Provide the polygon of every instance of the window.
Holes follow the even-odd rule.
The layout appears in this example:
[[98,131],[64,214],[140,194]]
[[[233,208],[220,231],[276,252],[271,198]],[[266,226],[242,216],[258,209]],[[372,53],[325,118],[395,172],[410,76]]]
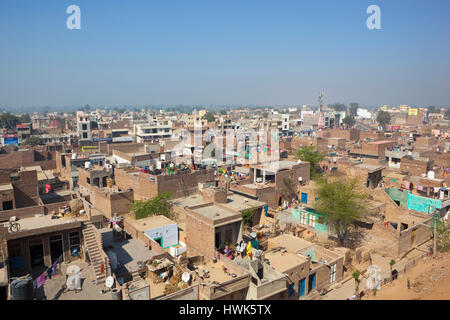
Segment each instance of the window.
[[289,285],[288,297],[289,297],[293,296],[295,292],[294,290],[294,286],[295,284],[293,283]]
[[92,183],[90,181],[90,179],[88,176],[86,179],[86,183],[88,184]]
[[315,227],[315,216],[311,214],[310,213],[309,218],[308,225],[313,228]]
[[334,264],[331,266],[330,275],[330,283],[333,283],[336,279],[336,264]]
[[301,224],[306,225],[307,223],[307,213],[305,212],[301,212],[301,217],[300,222]]
[[83,132],[82,137],[83,135],[83,139],[87,139],[88,137],[86,132]]
[[69,235],[69,243],[71,251],[72,251],[76,248],[77,251],[79,251],[81,242],[80,234],[77,230],[76,232],[70,232]]
[[82,124],[82,130],[87,130],[87,124]]
[[9,210],[13,209],[13,202],[12,200],[10,201],[4,201],[2,204],[3,210]]
[[16,257],[21,255],[22,253],[21,245],[20,242],[12,242],[12,243],[8,245],[8,252],[10,257]]
[[323,217],[318,217],[318,221],[316,221],[320,224],[324,224],[324,222],[325,222]]

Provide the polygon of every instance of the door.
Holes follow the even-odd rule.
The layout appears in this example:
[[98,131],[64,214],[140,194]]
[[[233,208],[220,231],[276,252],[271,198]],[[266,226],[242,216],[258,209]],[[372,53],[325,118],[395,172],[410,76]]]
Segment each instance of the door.
[[416,239],[417,229],[416,229],[412,231],[411,240],[411,245],[415,245],[416,241]]
[[63,258],[63,244],[62,235],[55,235],[57,236],[53,236],[49,237],[50,247],[50,251],[52,265],[55,261],[62,262]]
[[232,229],[227,229],[225,232],[225,240],[228,245],[232,245],[233,244],[232,237]]
[[293,283],[289,285],[288,296],[289,297],[293,296],[295,291],[294,292],[294,288],[295,284]]
[[335,282],[336,278],[336,264],[334,264],[331,266],[330,275],[330,283],[331,283]]
[[216,248],[220,248],[221,246],[221,234],[222,233],[219,232],[215,233],[215,246]]
[[305,288],[306,278],[304,278],[300,280],[299,283],[298,288],[299,286],[298,293],[299,298],[300,296],[304,296],[305,294]]
[[44,258],[44,253],[42,240],[33,240],[35,241],[30,241],[29,249],[30,253],[31,267],[34,270],[39,270],[45,267]]
[[308,200],[307,202],[308,195],[307,194],[302,192],[301,197],[301,202],[307,204]]
[[309,293],[314,289],[316,288],[316,273],[312,274],[309,277],[308,289],[308,293]]

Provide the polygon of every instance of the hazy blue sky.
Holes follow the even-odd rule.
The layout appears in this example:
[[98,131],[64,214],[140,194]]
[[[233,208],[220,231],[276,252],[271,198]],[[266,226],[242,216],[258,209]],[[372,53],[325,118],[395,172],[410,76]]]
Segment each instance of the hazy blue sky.
[[[0,106],[76,106],[80,105],[216,104],[317,104],[317,92],[323,89],[325,103],[357,101],[364,105],[450,105],[450,0],[413,1],[391,0],[300,1],[280,0],[134,0],[121,1],[107,0],[0,0]],[[368,30],[366,26],[366,9],[371,3],[381,6],[381,30]],[[66,9],[71,3],[81,7],[81,30],[67,30],[66,25]]]

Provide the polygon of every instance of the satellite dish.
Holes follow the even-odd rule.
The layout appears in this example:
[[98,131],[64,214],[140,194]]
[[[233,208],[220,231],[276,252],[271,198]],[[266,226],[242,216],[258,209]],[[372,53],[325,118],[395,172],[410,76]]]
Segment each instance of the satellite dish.
[[184,272],[182,275],[182,281],[186,283],[190,280],[190,274],[188,272]]
[[366,287],[370,290],[377,290],[381,288],[381,270],[378,266],[374,265],[372,265],[368,267],[367,271],[368,277],[366,281]]
[[105,283],[106,287],[111,288],[112,288],[112,287],[114,284],[114,278],[112,276],[108,276],[106,279]]

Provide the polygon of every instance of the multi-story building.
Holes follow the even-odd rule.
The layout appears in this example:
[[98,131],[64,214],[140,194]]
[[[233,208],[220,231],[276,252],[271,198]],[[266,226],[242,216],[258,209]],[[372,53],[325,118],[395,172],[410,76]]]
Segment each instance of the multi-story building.
[[81,144],[86,143],[91,141],[91,124],[90,119],[88,114],[82,111],[77,111],[77,126],[78,138]]
[[136,137],[136,142],[140,143],[155,140],[166,138],[170,138],[172,135],[172,121],[168,120],[154,120],[150,123],[146,124],[134,124],[134,133]]

